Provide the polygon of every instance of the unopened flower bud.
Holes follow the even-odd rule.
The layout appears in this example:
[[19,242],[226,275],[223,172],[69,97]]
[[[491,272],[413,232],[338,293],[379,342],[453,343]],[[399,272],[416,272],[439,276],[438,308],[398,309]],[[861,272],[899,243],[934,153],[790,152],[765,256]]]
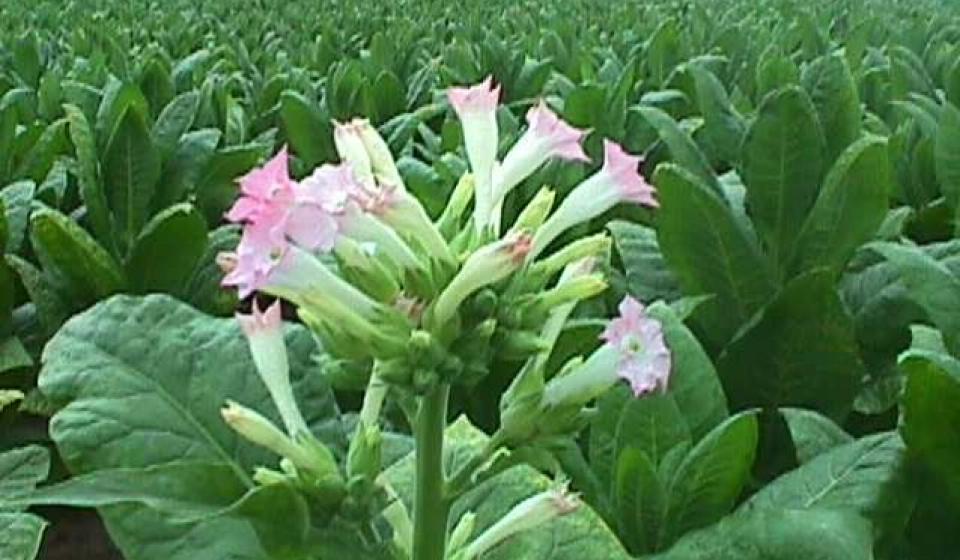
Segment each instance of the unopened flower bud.
[[604,255],[609,252],[611,245],[611,239],[604,233],[598,233],[572,242],[545,258],[531,265],[531,273],[541,275],[546,278],[551,277],[569,264],[585,258]]
[[374,180],[372,164],[369,155],[365,146],[358,126],[353,123],[341,123],[334,121],[334,140],[337,152],[342,161],[349,163],[357,179],[362,183],[366,185],[372,184]]
[[299,468],[308,470],[314,467],[310,454],[274,425],[271,421],[255,411],[232,401],[228,401],[226,406],[220,410],[224,420],[230,427],[244,438],[281,456],[289,459]]
[[263,467],[257,467],[254,472],[253,478],[258,484],[266,486],[276,484],[287,484],[291,482],[291,477],[285,473]]
[[367,119],[355,119],[352,123],[358,132],[363,145],[366,150],[374,174],[380,183],[404,190],[403,181],[389,147],[377,130]]
[[510,233],[502,239],[480,248],[469,257],[458,273],[435,302],[433,309],[432,323],[435,327],[440,328],[454,318],[460,306],[466,298],[481,288],[498,282],[508,277],[522,266],[530,248],[531,236],[524,231]]
[[561,516],[567,515],[577,510],[581,504],[578,495],[569,492],[566,483],[528,498],[518,504],[502,518],[486,530],[467,546],[463,560],[473,560],[479,558],[497,545],[514,536],[545,524]]
[[556,195],[555,191],[546,187],[542,187],[526,206],[517,219],[512,229],[515,230],[524,230],[535,231],[543,224],[553,207]]
[[448,549],[451,553],[455,553],[465,546],[470,538],[473,536],[476,524],[476,514],[470,510],[463,514],[455,527],[451,533],[448,544]]
[[458,230],[460,221],[470,202],[473,200],[475,188],[475,181],[472,174],[466,173],[460,178],[453,191],[443,213],[437,222],[437,226],[440,232],[448,239],[452,239],[455,234]]
[[400,293],[400,287],[395,277],[382,262],[378,259],[363,245],[349,238],[341,237],[337,241],[334,251],[338,261],[340,273],[350,282],[378,301],[383,302],[393,302]]
[[0,390],[0,412],[7,406],[23,399],[24,395],[21,391],[15,390]]
[[595,273],[576,277],[540,294],[537,298],[536,305],[546,311],[562,305],[578,302],[590,298],[603,292],[609,286],[601,273]]
[[381,469],[382,445],[382,437],[379,427],[375,424],[368,424],[360,423],[349,446],[347,461],[347,471],[349,480],[359,476],[370,481],[374,481]]

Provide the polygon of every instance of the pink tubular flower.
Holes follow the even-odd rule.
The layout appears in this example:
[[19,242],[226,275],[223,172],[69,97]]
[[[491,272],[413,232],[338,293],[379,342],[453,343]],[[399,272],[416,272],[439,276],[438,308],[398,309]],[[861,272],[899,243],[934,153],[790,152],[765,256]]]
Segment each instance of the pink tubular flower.
[[237,319],[246,337],[258,373],[280,414],[288,435],[294,439],[303,434],[309,434],[309,429],[297,405],[289,377],[289,366],[284,338],[280,301],[274,302],[265,312],[261,311],[255,300],[252,315],[237,314]]
[[288,249],[288,242],[281,236],[277,235],[273,228],[251,224],[245,227],[239,244],[235,253],[222,254],[220,260],[227,273],[222,282],[223,286],[233,286],[238,288],[239,298],[245,298],[265,285],[276,267],[283,261]]
[[672,361],[670,352],[665,343],[660,322],[647,316],[644,305],[628,295],[619,305],[620,317],[611,321],[601,337],[619,352],[617,371],[618,375],[629,382],[634,394],[638,397],[659,388],[665,390],[671,370]]
[[498,133],[496,114],[500,90],[499,86],[493,87],[492,78],[488,77],[483,83],[467,88],[450,88],[447,93],[448,98],[462,124],[465,146],[476,186],[475,191],[475,212],[477,229],[482,230],[488,225],[494,205],[492,187],[493,171],[497,153]]
[[661,324],[647,315],[642,304],[628,296],[620,304],[620,317],[612,320],[601,337],[606,342],[570,373],[557,376],[549,381],[545,388],[543,402],[546,407],[581,406],[600,396],[622,379],[628,380],[635,396],[639,397],[658,388],[665,391],[672,366],[672,360],[670,352],[664,341]]
[[498,203],[514,187],[531,174],[550,158],[588,162],[589,158],[582,149],[580,144],[587,131],[574,128],[562,120],[542,101],[527,112],[528,129],[506,155],[495,177],[493,202]]
[[640,157],[627,154],[621,146],[609,140],[604,141],[604,163],[600,171],[591,176],[581,183],[566,197],[557,210],[536,233],[530,259],[535,258],[555,239],[568,229],[597,217],[622,202],[640,204],[655,208],[659,206],[654,196],[656,190],[639,174]]

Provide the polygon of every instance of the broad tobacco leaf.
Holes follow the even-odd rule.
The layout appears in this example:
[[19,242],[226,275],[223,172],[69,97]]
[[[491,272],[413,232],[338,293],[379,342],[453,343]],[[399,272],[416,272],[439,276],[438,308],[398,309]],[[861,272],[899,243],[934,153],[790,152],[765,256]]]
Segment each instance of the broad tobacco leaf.
[[[596,513],[584,504],[575,512],[518,535],[496,547],[485,556],[483,560],[510,560],[520,558],[527,560],[579,560],[585,558],[602,558],[612,560],[625,560],[629,558],[615,536]],[[461,516],[469,510],[476,514],[476,528],[473,534],[478,535],[506,514],[514,506],[523,500],[550,487],[551,480],[528,465],[511,468],[487,481],[465,495],[453,505],[450,518],[451,526],[455,525]],[[481,450],[488,438],[462,417],[446,429],[445,441],[448,469],[454,469],[472,453]],[[387,477],[412,511],[414,471],[414,455],[412,453],[386,471]]]
[[16,449],[0,454],[0,558],[7,560],[33,560],[39,551],[42,535],[47,523],[38,516],[24,512],[22,507],[11,505],[9,501],[32,491],[36,485],[47,478],[50,464],[49,451],[36,445]]
[[731,516],[715,525],[687,535],[667,552],[654,556],[649,556],[649,560],[873,560],[873,537],[870,524],[864,519],[851,512],[825,510],[755,509]]
[[[275,466],[279,459],[242,441],[220,418],[219,410],[226,399],[233,399],[278,421],[278,414],[258,376],[236,321],[212,318],[166,296],[133,297],[117,296],[70,320],[46,347],[38,386],[45,395],[64,406],[51,420],[51,435],[67,465],[76,476],[60,497],[73,504],[99,506],[112,537],[128,560],[198,560],[291,558],[306,541],[309,520],[303,500],[292,492],[256,490],[250,477],[255,466]],[[317,347],[309,332],[296,326],[287,333],[292,379],[300,404],[315,434],[342,453],[345,442],[333,394],[311,358]],[[186,523],[183,516],[196,518]]]

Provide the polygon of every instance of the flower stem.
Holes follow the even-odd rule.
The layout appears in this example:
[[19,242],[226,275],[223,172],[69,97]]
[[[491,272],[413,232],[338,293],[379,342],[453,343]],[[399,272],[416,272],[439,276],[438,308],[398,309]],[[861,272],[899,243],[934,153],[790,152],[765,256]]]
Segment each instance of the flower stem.
[[441,384],[422,398],[415,428],[416,467],[414,519],[413,560],[444,560],[445,554],[448,512],[448,505],[444,498],[443,489],[445,475],[443,457],[443,437],[446,424],[447,405],[450,391],[449,385]]

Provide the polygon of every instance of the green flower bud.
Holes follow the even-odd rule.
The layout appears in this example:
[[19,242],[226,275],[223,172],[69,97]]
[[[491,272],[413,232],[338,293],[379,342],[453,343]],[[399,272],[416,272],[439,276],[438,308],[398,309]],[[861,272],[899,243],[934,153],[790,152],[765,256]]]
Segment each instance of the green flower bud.
[[572,513],[580,507],[581,503],[577,495],[569,492],[567,485],[563,484],[552,489],[535,495],[517,504],[514,508],[475,539],[465,550],[463,560],[473,560],[481,557],[495,546],[514,536],[547,523],[558,517]]
[[361,422],[358,426],[350,445],[347,458],[347,468],[348,478],[360,477],[372,482],[379,474],[381,468],[382,448],[382,437],[379,427],[375,424],[365,424]]
[[542,187],[530,201],[518,217],[512,229],[514,231],[522,231],[524,230],[535,231],[542,225],[549,215],[554,203],[556,196],[555,191],[546,187]]
[[401,290],[394,276],[382,262],[377,259],[359,243],[342,236],[337,241],[334,250],[342,276],[349,282],[358,287],[367,294],[378,301],[389,303],[393,302],[399,294]]
[[498,339],[494,345],[499,358],[507,360],[522,360],[527,358],[534,354],[548,350],[550,347],[548,343],[535,332],[529,331],[511,331]]
[[470,510],[463,514],[455,527],[451,533],[448,543],[448,550],[454,554],[465,546],[470,538],[473,536],[476,524],[476,514]]
[[475,182],[472,174],[466,173],[458,181],[443,213],[437,222],[437,226],[441,233],[448,239],[452,239],[460,229],[460,222],[467,208],[474,198]]
[[480,248],[469,257],[459,272],[437,299],[432,309],[431,326],[435,329],[442,329],[456,316],[459,308],[465,299],[481,288],[494,284],[508,277],[522,266],[530,246],[530,235],[524,231],[510,233],[500,240]]
[[594,235],[582,238],[572,242],[556,252],[532,265],[531,274],[538,274],[548,278],[560,271],[569,264],[587,257],[601,256],[607,254],[611,247],[611,239],[604,233]]
[[261,485],[287,484],[291,483],[291,477],[285,473],[263,467],[259,467],[255,469],[253,477],[254,481]]

